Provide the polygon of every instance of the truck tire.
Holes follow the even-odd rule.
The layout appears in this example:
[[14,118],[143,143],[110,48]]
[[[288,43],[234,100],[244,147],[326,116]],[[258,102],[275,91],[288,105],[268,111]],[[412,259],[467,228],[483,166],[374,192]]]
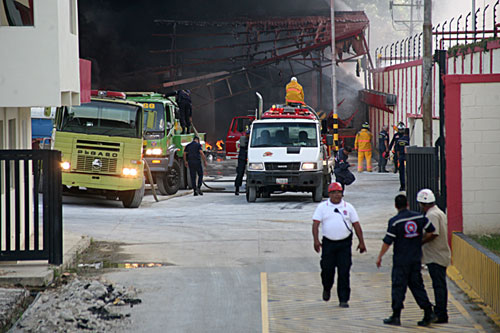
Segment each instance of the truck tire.
[[256,187],[252,186],[249,186],[247,189],[246,196],[247,202],[255,202],[256,200],[257,194]]
[[172,166],[164,173],[159,173],[156,175],[156,179],[158,187],[159,192],[163,195],[173,195],[178,191],[181,184],[180,171],[180,167],[178,162],[174,159]]
[[313,190],[312,195],[313,200],[314,202],[318,202],[322,201],[323,195],[323,181],[321,181],[321,183],[317,185],[317,187]]
[[136,190],[122,191],[119,195],[120,200],[121,200],[124,207],[127,208],[138,208],[140,205],[144,196],[145,188],[145,180],[143,179],[142,187]]

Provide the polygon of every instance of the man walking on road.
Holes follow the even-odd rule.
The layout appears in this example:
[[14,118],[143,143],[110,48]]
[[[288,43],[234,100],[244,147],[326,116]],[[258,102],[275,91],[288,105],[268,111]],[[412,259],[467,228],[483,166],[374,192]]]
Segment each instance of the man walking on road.
[[383,125],[382,130],[379,134],[379,140],[378,144],[379,154],[379,167],[378,172],[380,173],[382,172],[387,173],[386,167],[387,161],[387,156],[389,152],[389,144],[388,125]]
[[[189,168],[191,180],[191,184],[193,191],[194,196],[203,195],[201,188],[203,181],[203,170],[201,162],[201,157],[203,160],[204,166],[207,167],[207,161],[205,156],[203,152],[203,148],[198,137],[195,136],[192,142],[185,147],[183,157],[186,168]],[[198,174],[198,184],[196,187],[196,174]]]
[[345,190],[345,186],[351,184],[355,181],[355,177],[349,170],[350,165],[347,161],[349,154],[353,150],[348,145],[344,148],[340,148],[335,158],[334,173],[336,177],[336,182],[338,182],[342,185],[342,189]]
[[366,159],[366,168],[368,172],[372,172],[372,160],[371,162],[372,154],[372,143],[371,145],[372,138],[372,134],[369,130],[369,126],[368,121],[362,124],[362,129],[356,134],[355,143],[355,148],[358,152],[358,172],[362,172],[364,168],[363,163],[364,159]]
[[240,137],[239,144],[238,162],[236,171],[237,175],[235,181],[235,195],[239,195],[239,189],[242,185],[242,183],[245,172],[247,162],[248,150],[248,141],[250,130],[245,131],[245,135]]
[[436,229],[430,238],[426,238],[422,247],[423,256],[422,263],[427,265],[429,273],[431,277],[434,291],[436,306],[435,304],[434,311],[438,318],[436,323],[448,323],[447,304],[447,294],[448,296],[446,277],[446,270],[451,261],[451,252],[448,244],[447,229],[447,218],[443,211],[438,208],[435,203],[435,197],[432,191],[428,189],[422,189],[417,195],[417,201],[425,215]]
[[[343,308],[349,307],[348,303],[350,296],[350,269],[352,262],[352,251],[351,253],[353,228],[359,241],[357,248],[362,253],[366,252],[366,248],[361,227],[357,213],[353,206],[342,199],[343,195],[342,187],[340,183],[334,182],[328,187],[329,195],[329,200],[321,202],[316,209],[313,216],[313,221],[312,232],[314,240],[314,249],[318,254],[321,250],[321,261],[320,261],[323,290],[322,299],[327,302],[330,299],[331,289],[334,283],[335,269],[337,269],[337,292],[339,300],[339,306]],[[322,223],[322,241],[319,240],[319,224]]]
[[437,319],[424,287],[421,270],[423,231],[427,233],[425,238],[430,238],[435,229],[431,222],[421,214],[408,210],[408,203],[405,195],[398,195],[395,199],[395,206],[399,213],[389,220],[387,232],[383,240],[383,244],[376,263],[377,267],[380,269],[383,255],[388,251],[391,244],[394,243],[393,263],[392,274],[392,306],[393,314],[388,318],[383,320],[384,324],[401,326],[400,317],[407,288],[409,287],[419,307],[424,310],[424,316],[422,320],[418,322],[418,326],[428,326]]

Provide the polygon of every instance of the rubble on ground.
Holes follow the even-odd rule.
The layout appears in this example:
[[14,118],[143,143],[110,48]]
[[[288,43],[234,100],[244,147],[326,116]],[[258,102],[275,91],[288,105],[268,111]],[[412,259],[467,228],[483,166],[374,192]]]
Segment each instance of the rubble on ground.
[[127,288],[107,282],[103,280],[81,279],[75,279],[55,290],[47,290],[38,294],[35,300],[16,323],[10,331],[15,332],[117,332],[122,331],[131,324],[130,314],[118,307],[126,306],[131,307],[142,302],[137,297],[137,291],[132,288]]

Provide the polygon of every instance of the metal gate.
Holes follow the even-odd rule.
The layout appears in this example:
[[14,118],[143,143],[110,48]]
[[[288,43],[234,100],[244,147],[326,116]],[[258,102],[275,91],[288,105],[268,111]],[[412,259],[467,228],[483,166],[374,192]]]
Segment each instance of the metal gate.
[[416,201],[416,194],[422,189],[427,188],[432,190],[438,199],[439,195],[438,186],[439,173],[437,151],[435,147],[424,147],[410,146],[407,147],[406,160],[406,193],[410,207],[413,210],[419,211],[420,207]]
[[62,204],[61,155],[60,151],[44,150],[0,150],[0,215],[1,219],[0,232],[0,261],[46,260],[51,264],[62,265]]

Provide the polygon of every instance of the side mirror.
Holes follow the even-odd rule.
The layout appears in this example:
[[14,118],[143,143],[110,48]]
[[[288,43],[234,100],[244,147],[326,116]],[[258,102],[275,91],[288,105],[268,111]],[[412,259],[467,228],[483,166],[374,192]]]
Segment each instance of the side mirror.
[[156,117],[157,115],[156,111],[148,111],[147,124],[147,128],[151,128],[150,129],[154,128],[154,125],[156,121]]
[[322,119],[321,122],[321,134],[327,134],[328,132],[328,124],[326,119]]
[[328,146],[333,146],[334,144],[334,140],[333,135],[329,134],[327,135],[326,136],[326,142]]

